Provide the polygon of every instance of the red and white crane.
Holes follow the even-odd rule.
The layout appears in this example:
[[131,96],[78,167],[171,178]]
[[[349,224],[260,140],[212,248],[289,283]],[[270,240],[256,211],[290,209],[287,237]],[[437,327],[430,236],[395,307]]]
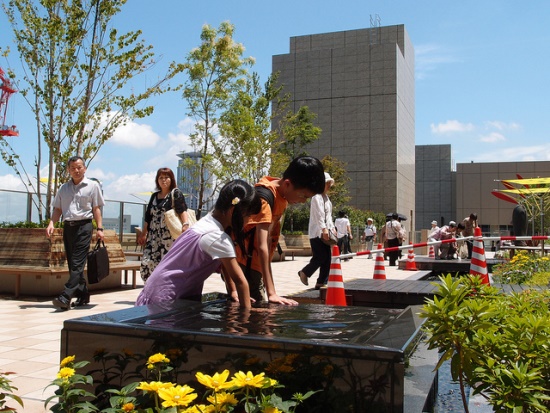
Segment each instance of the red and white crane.
[[0,136],[18,136],[19,133],[15,125],[10,126],[6,125],[6,121],[8,102],[12,94],[17,92],[12,86],[10,81],[5,74],[1,67],[0,70]]

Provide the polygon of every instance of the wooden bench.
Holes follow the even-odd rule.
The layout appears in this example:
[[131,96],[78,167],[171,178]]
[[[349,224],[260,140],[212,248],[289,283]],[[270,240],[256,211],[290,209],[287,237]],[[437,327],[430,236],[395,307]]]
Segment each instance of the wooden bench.
[[[0,230],[0,293],[12,293],[18,298],[21,294],[36,296],[53,296],[60,292],[68,278],[69,273],[66,262],[61,229],[56,229],[49,240],[45,235],[45,229],[6,228]],[[111,274],[100,283],[89,286],[92,291],[101,289],[120,288],[123,277],[125,284],[128,284],[129,274],[132,278],[132,289],[137,287],[137,272],[140,268],[140,261],[128,261],[115,233],[113,230],[105,230],[105,242],[109,256]],[[94,232],[90,248],[96,245],[96,234]],[[120,272],[119,277],[114,276]]]
[[[24,276],[47,277],[62,278],[66,280],[69,274],[68,268],[53,268],[53,269],[35,266],[14,266],[0,265],[0,275],[15,275],[14,297],[18,299],[21,294],[21,278]],[[122,262],[110,264],[110,272],[115,275],[119,270],[124,280],[124,284],[128,285],[128,276],[130,272],[132,279],[132,288],[137,288],[137,272],[140,268],[141,263],[138,261],[125,261],[127,262]],[[91,291],[96,290],[95,285],[89,285]],[[85,277],[87,274],[85,269],[85,271]],[[101,282],[105,284],[105,280]]]

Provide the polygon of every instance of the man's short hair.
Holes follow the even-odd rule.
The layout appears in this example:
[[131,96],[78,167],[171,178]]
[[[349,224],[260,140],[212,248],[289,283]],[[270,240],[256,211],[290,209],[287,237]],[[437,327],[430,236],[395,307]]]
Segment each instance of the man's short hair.
[[67,167],[69,167],[71,163],[75,162],[79,160],[81,160],[85,165],[85,160],[80,156],[73,156],[68,160],[67,165]]

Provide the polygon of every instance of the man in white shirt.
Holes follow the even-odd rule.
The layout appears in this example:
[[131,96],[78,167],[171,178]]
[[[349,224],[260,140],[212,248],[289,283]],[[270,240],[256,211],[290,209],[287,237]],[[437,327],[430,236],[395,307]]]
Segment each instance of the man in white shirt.
[[[373,249],[374,242],[376,238],[376,228],[373,223],[373,219],[369,217],[367,220],[367,224],[365,227],[364,231],[363,238],[366,243],[366,247],[369,252]],[[368,254],[368,258],[372,259],[372,254]]]
[[[386,238],[388,241],[388,247],[399,247],[399,238],[401,230],[401,225],[398,219],[398,214],[393,212],[391,219],[386,224]],[[399,256],[399,250],[388,252],[389,258],[389,266],[396,266],[397,261]]]
[[[340,251],[340,254],[346,254],[351,253],[350,240],[353,239],[351,232],[350,221],[346,216],[345,211],[340,211],[339,216],[334,222],[337,234],[339,251]],[[344,261],[348,261],[348,258],[345,258]]]

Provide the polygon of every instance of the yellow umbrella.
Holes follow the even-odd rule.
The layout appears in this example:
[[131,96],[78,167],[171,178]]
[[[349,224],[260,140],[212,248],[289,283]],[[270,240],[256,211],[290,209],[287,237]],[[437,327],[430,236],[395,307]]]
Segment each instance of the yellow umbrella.
[[526,178],[524,179],[523,179],[502,180],[502,182],[525,185],[533,185],[546,184],[550,184],[550,178]]
[[550,192],[550,187],[546,187],[542,188],[532,188],[506,189],[500,190],[500,192],[505,192],[519,194],[525,194],[542,193],[546,193]]

